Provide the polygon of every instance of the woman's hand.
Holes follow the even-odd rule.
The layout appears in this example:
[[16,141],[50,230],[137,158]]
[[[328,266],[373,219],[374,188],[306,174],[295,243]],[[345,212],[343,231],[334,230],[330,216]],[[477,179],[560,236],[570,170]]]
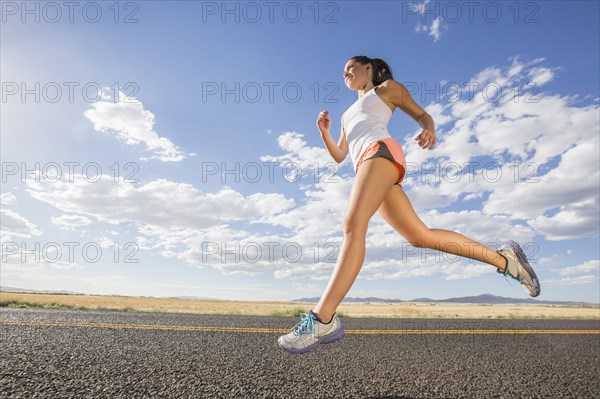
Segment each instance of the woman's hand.
[[435,131],[427,130],[429,129],[425,129],[414,139],[418,141],[418,145],[424,149],[428,149],[431,150],[435,145],[437,141]]
[[325,110],[320,112],[317,121],[317,126],[322,135],[326,133],[330,131],[329,130],[331,125],[331,121],[327,111]]

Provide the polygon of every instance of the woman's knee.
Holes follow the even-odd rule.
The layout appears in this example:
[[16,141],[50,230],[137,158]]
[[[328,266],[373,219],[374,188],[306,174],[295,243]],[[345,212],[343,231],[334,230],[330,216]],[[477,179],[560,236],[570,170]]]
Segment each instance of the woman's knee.
[[360,218],[352,215],[348,215],[344,218],[343,227],[343,233],[345,237],[352,234],[361,234],[366,235],[368,227],[368,220],[363,220]]
[[423,231],[418,234],[415,234],[404,238],[413,246],[419,248],[432,248],[432,240],[430,228],[425,231]]

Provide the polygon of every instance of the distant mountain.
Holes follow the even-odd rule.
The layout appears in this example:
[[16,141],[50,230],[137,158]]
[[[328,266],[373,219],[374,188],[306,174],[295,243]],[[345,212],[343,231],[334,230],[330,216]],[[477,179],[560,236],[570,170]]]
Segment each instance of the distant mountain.
[[[460,297],[436,300],[428,298],[418,298],[410,300],[392,299],[384,299],[375,297],[357,298],[348,297],[343,299],[344,302],[355,302],[390,303],[400,303],[404,302],[421,303],[456,303],[479,304],[535,304],[558,305],[583,306],[599,306],[600,304],[589,303],[585,302],[563,301],[556,301],[538,300],[530,298],[512,298],[492,295],[490,294],[483,294],[478,296],[472,296]],[[0,292],[57,294],[70,295],[86,295],[86,294],[64,290],[57,291],[49,290],[35,290],[10,287],[0,286]],[[185,299],[206,300],[224,300],[216,298],[191,296],[176,296],[171,298]],[[302,298],[293,300],[290,302],[301,302],[318,303],[321,297],[314,297],[312,298]],[[124,296],[122,295],[112,295],[115,296]]]
[[[512,298],[492,295],[490,294],[483,294],[478,296],[470,296],[436,300],[428,298],[417,298],[412,300],[386,299],[372,297],[364,298],[354,298],[348,297],[343,299],[344,302],[383,302],[388,303],[414,302],[428,303],[426,302],[449,303],[487,304],[545,304],[550,305],[593,306],[598,306],[598,304],[584,302],[562,301],[558,301],[538,300],[530,298]],[[319,302],[320,297],[303,298],[292,300],[292,302]]]

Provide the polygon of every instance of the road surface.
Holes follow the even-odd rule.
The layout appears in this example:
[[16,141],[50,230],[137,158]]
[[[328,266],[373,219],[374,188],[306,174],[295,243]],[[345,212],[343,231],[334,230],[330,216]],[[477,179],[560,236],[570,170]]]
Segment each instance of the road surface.
[[53,309],[19,309],[1,308],[0,316],[0,398],[7,398],[312,398],[600,398],[600,321],[549,320],[375,319],[343,318],[346,337],[337,343],[322,345],[312,352],[300,355],[285,354],[277,345],[277,336],[287,332],[299,319],[290,317],[262,317],[65,310]]

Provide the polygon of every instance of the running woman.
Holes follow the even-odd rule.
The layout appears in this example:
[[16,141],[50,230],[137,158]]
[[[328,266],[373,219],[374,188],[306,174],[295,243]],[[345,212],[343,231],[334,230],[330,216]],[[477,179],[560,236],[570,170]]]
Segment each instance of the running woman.
[[331,123],[327,110],[320,112],[317,121],[322,140],[335,161],[341,164],[349,151],[356,174],[343,224],[343,243],[339,259],[324,293],[315,308],[301,315],[301,320],[293,327],[291,332],[278,338],[278,345],[287,352],[304,353],[314,349],[323,343],[330,343],[340,340],[344,335],[344,330],[336,313],[337,308],[353,284],[363,264],[365,255],[365,241],[369,221],[377,210],[386,222],[415,247],[434,249],[487,263],[497,268],[497,272],[519,281],[530,296],[535,297],[540,294],[540,284],[521,247],[514,241],[509,241],[498,250],[491,249],[457,232],[427,227],[416,214],[402,186],[406,168],[404,153],[401,145],[388,133],[387,126],[394,110],[398,108],[414,119],[424,130],[415,138],[422,149],[432,150],[437,142],[433,119],[411,97],[404,85],[394,80],[389,65],[381,59],[364,56],[355,56],[346,63],[343,74],[345,83],[349,89],[357,91],[358,98],[342,115],[342,126],[340,138],[336,145],[329,131]]

